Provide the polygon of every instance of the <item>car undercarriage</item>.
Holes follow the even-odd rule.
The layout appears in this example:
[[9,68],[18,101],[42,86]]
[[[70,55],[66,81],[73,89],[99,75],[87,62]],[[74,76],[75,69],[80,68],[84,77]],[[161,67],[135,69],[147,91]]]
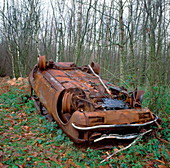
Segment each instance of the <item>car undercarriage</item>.
[[38,56],[38,64],[35,65],[29,76],[29,81],[31,88],[31,96],[37,109],[41,114],[45,115],[50,119],[56,121],[60,128],[76,143],[91,142],[96,142],[105,139],[133,139],[141,135],[142,131],[147,130],[153,125],[157,123],[158,117],[147,108],[142,108],[141,104],[144,92],[136,89],[130,93],[124,87],[120,87],[113,84],[108,81],[103,79],[99,76],[100,70],[100,65],[93,62],[89,65],[81,66],[77,66],[72,62],[60,62],[46,61],[46,56]]

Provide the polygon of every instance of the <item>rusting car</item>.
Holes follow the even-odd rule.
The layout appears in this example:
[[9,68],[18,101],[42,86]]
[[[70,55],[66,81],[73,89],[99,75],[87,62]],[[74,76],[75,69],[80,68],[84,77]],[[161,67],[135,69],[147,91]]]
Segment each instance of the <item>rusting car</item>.
[[150,126],[157,122],[158,117],[152,113],[149,109],[141,107],[141,100],[143,95],[143,91],[136,90],[132,92],[128,92],[125,88],[116,86],[105,80],[100,78],[99,74],[100,70],[100,66],[92,62],[91,65],[78,67],[72,62],[60,62],[46,61],[46,56],[38,56],[38,64],[34,66],[29,76],[29,80],[31,88],[31,96],[37,109],[44,115],[51,116],[56,121],[59,126],[74,142],[79,143],[87,141],[94,141],[94,142],[108,138],[125,139],[132,139],[140,135],[143,130],[147,130]]

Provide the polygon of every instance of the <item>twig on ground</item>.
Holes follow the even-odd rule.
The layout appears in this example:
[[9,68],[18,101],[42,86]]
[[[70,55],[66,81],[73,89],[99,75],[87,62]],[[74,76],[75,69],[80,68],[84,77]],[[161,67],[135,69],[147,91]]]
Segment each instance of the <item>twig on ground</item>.
[[115,151],[114,153],[110,155],[99,163],[102,163],[109,159],[114,155],[129,148],[138,141],[141,137],[147,133],[151,132],[153,130],[151,129],[145,132],[140,134],[140,136],[139,136],[131,143],[125,147],[120,149],[120,150]]
[[167,141],[157,136],[156,137],[157,139],[164,143],[170,144],[170,142]]

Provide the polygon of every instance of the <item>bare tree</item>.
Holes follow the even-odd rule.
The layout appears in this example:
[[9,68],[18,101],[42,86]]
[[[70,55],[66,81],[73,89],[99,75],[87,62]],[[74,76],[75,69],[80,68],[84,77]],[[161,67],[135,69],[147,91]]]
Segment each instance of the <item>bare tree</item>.
[[20,1],[16,4],[14,0],[5,0],[3,6],[3,11],[1,11],[2,20],[3,24],[3,35],[5,40],[7,44],[7,50],[11,57],[12,68],[13,76],[14,77],[24,76],[26,74],[30,71],[28,62],[29,62],[28,56],[31,48],[32,51],[33,43],[37,44],[36,43],[36,40],[39,27],[39,4],[38,0],[36,1]]
[[50,0],[51,6],[42,10],[41,4],[42,0],[18,0],[18,4],[13,0],[4,0],[3,7],[0,12],[1,14],[1,32],[4,46],[8,54],[8,60],[11,64],[11,71],[14,77],[22,76],[28,73],[31,66],[35,63],[37,54],[36,49],[39,48],[41,54],[46,54],[48,58],[57,61],[74,61],[79,64],[86,64],[91,61],[95,61],[101,64],[101,74],[115,81],[123,84],[136,86],[146,84],[151,86],[165,84],[169,83],[169,38],[170,20],[168,12],[169,4],[169,0],[157,0],[153,1],[147,0],[115,0],[109,1],[85,0],[75,1],[77,0],[68,1],[58,0],[54,1]]

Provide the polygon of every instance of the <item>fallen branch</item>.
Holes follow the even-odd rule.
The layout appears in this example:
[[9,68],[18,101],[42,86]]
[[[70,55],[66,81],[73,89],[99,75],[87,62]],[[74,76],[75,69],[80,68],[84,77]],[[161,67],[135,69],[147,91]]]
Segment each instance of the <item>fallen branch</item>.
[[125,147],[120,149],[120,150],[115,151],[114,153],[110,155],[99,163],[102,163],[109,159],[114,155],[129,148],[138,141],[141,137],[147,133],[151,132],[153,130],[151,129],[145,132],[140,134],[141,135],[137,137],[132,143]]
[[157,136],[156,137],[157,139],[164,143],[170,144],[170,142],[167,141]]
[[88,65],[93,74],[97,77],[98,77],[101,83],[104,87],[109,95],[111,95],[111,91],[109,90],[102,80],[99,75],[96,74],[90,65]]

